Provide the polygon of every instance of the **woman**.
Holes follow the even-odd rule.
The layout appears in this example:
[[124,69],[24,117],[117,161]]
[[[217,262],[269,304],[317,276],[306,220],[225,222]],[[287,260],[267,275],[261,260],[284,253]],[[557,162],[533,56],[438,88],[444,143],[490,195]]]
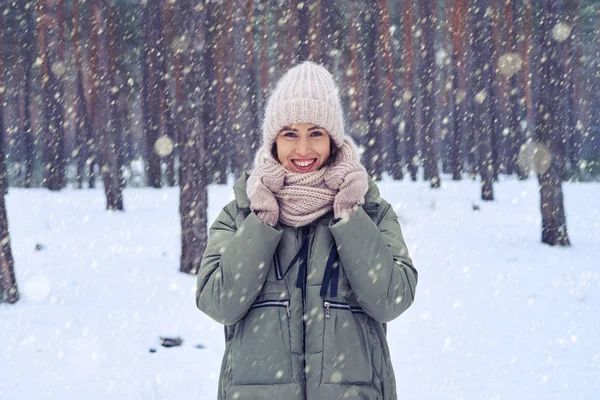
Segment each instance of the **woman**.
[[375,183],[369,179],[355,146],[344,134],[342,108],[334,80],[327,70],[311,62],[305,62],[292,68],[281,78],[267,103],[263,125],[263,143],[256,156],[253,172],[242,176],[234,185],[235,200],[226,206],[211,227],[208,242],[199,273],[196,298],[198,308],[225,327],[226,348],[219,380],[219,399],[327,400],[340,399],[396,400],[395,380],[386,339],[386,323],[396,318],[412,304],[418,275],[409,256],[395,212],[380,196]]

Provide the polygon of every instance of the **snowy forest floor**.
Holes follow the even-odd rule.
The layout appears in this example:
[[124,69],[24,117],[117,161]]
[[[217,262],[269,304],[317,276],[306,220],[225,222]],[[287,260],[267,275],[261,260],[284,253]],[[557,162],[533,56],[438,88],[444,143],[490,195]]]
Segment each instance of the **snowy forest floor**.
[[[441,190],[429,190],[427,182],[380,182],[381,193],[398,212],[406,241],[419,274],[415,305],[388,326],[388,336],[400,399],[599,399],[600,393],[600,184],[563,184],[571,248],[554,248],[540,244],[539,196],[535,177],[523,182],[508,178],[494,185],[496,202],[479,202],[479,182],[470,181],[453,182],[446,176]],[[103,190],[64,190],[55,194],[44,190],[11,188],[6,198],[13,254],[21,299],[16,305],[0,304],[0,399],[164,399],[215,399],[224,344],[223,327],[198,311],[194,303],[196,278],[179,273],[180,235],[178,188],[124,190],[125,213],[106,212]],[[210,187],[209,221],[234,197],[230,187]],[[180,336],[185,340],[180,347],[162,348],[158,336]]]

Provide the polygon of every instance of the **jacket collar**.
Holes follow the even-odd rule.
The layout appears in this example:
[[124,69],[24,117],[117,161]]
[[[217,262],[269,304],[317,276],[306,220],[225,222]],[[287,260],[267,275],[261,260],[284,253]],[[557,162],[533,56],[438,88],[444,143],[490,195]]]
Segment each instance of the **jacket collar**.
[[[247,185],[247,180],[252,170],[245,170],[234,184],[233,188],[238,208],[242,209],[246,209],[250,208],[250,199],[249,199],[246,191]],[[381,199],[378,187],[373,179],[369,176],[368,181],[368,190],[365,196],[365,203],[362,207],[366,209],[373,208],[377,209],[381,203]]]

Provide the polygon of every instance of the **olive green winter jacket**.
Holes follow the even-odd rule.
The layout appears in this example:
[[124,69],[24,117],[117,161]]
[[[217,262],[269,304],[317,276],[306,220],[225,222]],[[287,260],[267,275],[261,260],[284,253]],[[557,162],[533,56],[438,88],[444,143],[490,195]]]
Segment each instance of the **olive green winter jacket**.
[[249,208],[250,202],[246,194],[246,181],[249,174],[245,173],[234,185],[236,199],[224,208],[210,229],[208,243],[198,275],[196,299],[197,307],[216,321],[225,325],[226,348],[219,379],[218,400],[327,400],[344,399],[389,400],[396,399],[396,386],[386,336],[386,323],[398,317],[414,302],[417,274],[407,250],[395,212],[389,204],[381,198],[374,182],[370,181],[365,203],[346,219],[335,220],[330,212],[309,225],[298,228],[278,224],[275,228],[265,225]]

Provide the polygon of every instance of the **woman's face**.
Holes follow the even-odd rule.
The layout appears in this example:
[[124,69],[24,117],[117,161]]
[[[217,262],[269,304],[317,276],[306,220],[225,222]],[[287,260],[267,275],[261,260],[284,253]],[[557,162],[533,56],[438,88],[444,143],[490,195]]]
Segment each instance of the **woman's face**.
[[319,170],[329,157],[331,149],[330,137],[326,130],[313,124],[307,123],[298,123],[286,126],[280,131],[275,141],[277,149],[277,155],[280,162],[288,171],[302,173]]

